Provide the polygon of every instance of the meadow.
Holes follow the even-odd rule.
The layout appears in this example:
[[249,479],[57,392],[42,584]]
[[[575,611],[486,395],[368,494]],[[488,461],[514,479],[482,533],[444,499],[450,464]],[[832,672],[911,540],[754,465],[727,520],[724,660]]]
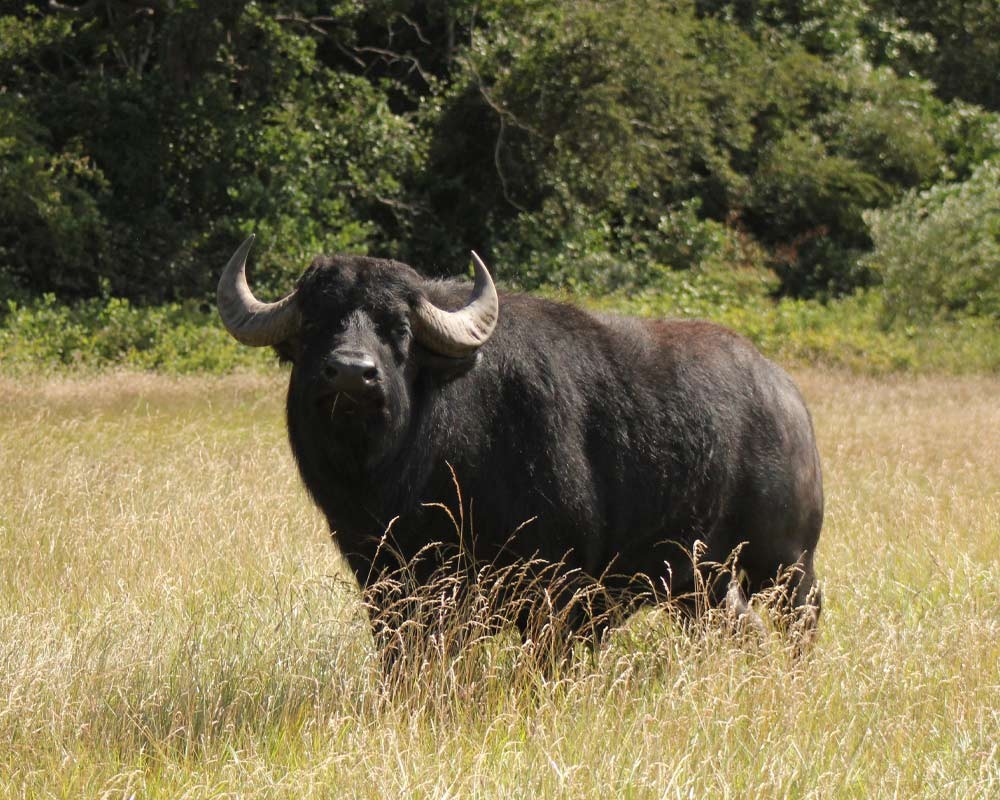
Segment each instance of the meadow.
[[321,519],[300,487],[285,438],[282,407],[285,378],[274,369],[216,377],[121,373],[0,377],[0,768],[0,797],[175,798],[523,798],[991,798],[1000,790],[1000,378],[979,376],[888,376],[877,379],[836,369],[800,368],[794,372],[813,410],[826,477],[827,518],[817,563],[826,596],[820,635],[809,657],[797,661],[779,640],[753,648],[711,630],[689,635],[655,612],[634,620],[594,656],[548,676],[524,666],[512,638],[500,637],[468,658],[431,663],[405,681],[383,681],[355,588]]

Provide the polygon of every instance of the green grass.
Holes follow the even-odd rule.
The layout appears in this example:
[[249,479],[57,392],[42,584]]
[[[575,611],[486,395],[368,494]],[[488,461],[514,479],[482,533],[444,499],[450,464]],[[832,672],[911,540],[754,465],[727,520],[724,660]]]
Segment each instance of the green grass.
[[798,377],[815,416],[826,475],[829,512],[817,561],[827,602],[812,656],[795,663],[778,641],[750,650],[720,635],[685,636],[658,613],[634,621],[593,659],[546,679],[520,661],[513,637],[497,637],[457,660],[431,658],[407,680],[387,685],[380,677],[354,585],[297,480],[282,426],[283,377],[266,373],[184,378],[131,373],[0,379],[0,453],[0,797],[273,798],[347,797],[990,798],[1000,794],[1000,476],[1000,380],[987,377],[893,377],[878,381],[835,370],[799,370]]

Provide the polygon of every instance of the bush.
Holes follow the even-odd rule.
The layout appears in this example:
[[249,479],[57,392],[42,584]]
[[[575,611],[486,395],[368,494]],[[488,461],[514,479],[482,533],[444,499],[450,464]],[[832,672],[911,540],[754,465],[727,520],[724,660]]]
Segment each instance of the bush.
[[982,316],[1000,320],[1000,158],[985,162],[964,182],[939,184],[924,192],[912,192],[891,208],[865,214],[875,247],[866,263],[881,276],[884,285],[887,311],[891,317],[909,321],[921,321],[937,317]]
[[8,302],[5,315],[0,322],[0,368],[5,373],[126,368],[176,373],[205,372],[220,373],[246,367],[258,368],[275,361],[269,348],[250,348],[239,345],[222,327],[214,310],[191,303],[139,308],[120,298],[96,298],[69,305],[59,303],[51,293],[26,305]]
[[[628,261],[640,287],[656,263],[683,269],[716,259],[726,236],[750,235],[769,249],[786,295],[834,297],[870,283],[871,273],[858,267],[858,257],[871,246],[862,211],[891,204],[907,189],[931,185],[958,158],[956,130],[983,132],[971,121],[959,127],[928,83],[866,62],[858,28],[864,17],[864,4],[854,3],[850,13],[819,13],[821,25],[768,25],[765,16],[746,26],[734,14],[695,3],[656,4],[640,0],[617,0],[607,3],[561,2],[513,15],[507,24],[478,31],[441,98],[440,111],[429,123],[433,133],[427,169],[428,239],[414,248],[418,264],[437,256],[458,263],[461,251],[472,246],[528,268],[524,283],[565,282],[566,266],[580,263],[581,249],[602,264]],[[697,226],[694,238],[680,230]]]
[[[880,294],[868,290],[829,303],[791,298],[770,299],[774,276],[762,269],[712,271],[659,269],[650,273],[643,288],[622,289],[615,276],[627,266],[611,258],[589,256],[577,263],[579,279],[568,278],[561,289],[549,288],[544,293],[600,310],[644,316],[706,318],[725,324],[751,338],[764,352],[785,362],[838,366],[864,373],[903,371],[1000,372],[1000,328],[993,319],[938,320],[922,325],[883,326],[884,308]],[[140,308],[123,299],[99,298],[66,305],[49,296],[24,304],[9,302],[0,321],[0,375],[22,375],[43,372],[89,372],[113,369],[152,370],[167,373],[224,373],[239,369],[274,370],[276,361],[271,349],[240,346],[222,327],[213,308],[190,303]]]
[[875,375],[899,372],[1000,373],[1000,327],[988,319],[935,320],[932,324],[884,326],[885,308],[880,294],[867,289],[825,304],[813,299],[783,298],[775,302],[749,286],[721,283],[713,276],[672,274],[673,279],[643,291],[583,298],[585,305],[600,310],[654,317],[707,318],[727,326],[748,337],[766,354],[786,364],[822,365]]
[[[102,280],[118,295],[152,303],[210,296],[216,274],[243,236],[257,230],[266,246],[258,252],[257,284],[265,291],[287,287],[318,251],[393,249],[407,217],[402,180],[419,165],[423,146],[414,123],[392,105],[396,85],[337,69],[319,56],[320,38],[308,25],[309,3],[205,3],[60,5],[60,9],[0,2],[0,14],[14,4],[18,13],[0,15],[0,231],[0,282],[66,299],[99,295]],[[330,24],[350,29],[355,11],[346,6]]]
[[[749,37],[725,21],[697,20],[689,4],[662,6],[631,0],[604,4],[560,2],[478,34],[442,100],[442,111],[434,123],[428,171],[434,182],[427,190],[433,226],[455,234],[443,245],[463,248],[477,242],[501,248],[507,261],[530,266],[585,243],[591,253],[603,252],[642,262],[663,234],[656,231],[663,219],[686,203],[698,203],[701,218],[721,220],[745,190],[746,178],[734,165],[753,145],[752,113],[763,87],[758,53]],[[440,254],[441,241],[432,241],[429,248]]]
[[83,150],[80,141],[68,142],[62,149],[54,149],[49,141],[48,132],[31,114],[24,99],[5,94],[0,86],[0,285],[44,285],[64,293],[80,292],[99,268],[108,243],[107,222],[100,208],[100,201],[108,196],[108,183],[103,173]]
[[[658,220],[646,222],[624,217],[614,222],[596,212],[587,217],[582,208],[559,228],[558,213],[548,208],[537,214],[525,215],[519,220],[519,236],[516,241],[499,243],[495,248],[493,265],[499,277],[510,286],[531,289],[575,288],[587,294],[605,291],[636,291],[647,287],[670,285],[690,274],[709,275],[724,284],[742,285],[748,282],[759,290],[764,283],[773,291],[777,284],[776,274],[765,266],[765,254],[752,238],[700,213],[701,200],[694,198],[665,208]],[[553,230],[558,230],[561,239],[557,245],[553,240]]]
[[[229,0],[220,3],[107,1],[45,4],[0,0],[0,291],[7,298],[54,292],[62,301],[101,295],[102,284],[134,302],[157,303],[211,296],[215,274],[245,234],[258,232],[253,284],[266,296],[283,291],[317,252],[378,252],[442,274],[458,270],[473,247],[525,285],[586,283],[613,288],[656,285],[662,268],[712,270],[720,263],[768,258],[786,295],[830,297],[868,285],[873,274],[858,259],[872,246],[862,211],[893,204],[908,190],[968,177],[970,166],[996,155],[995,117],[970,104],[942,102],[931,83],[911,70],[947,51],[949,64],[982,57],[972,98],[992,96],[993,12],[967,15],[938,0],[917,3],[947,30],[972,34],[973,50],[928,34],[927,20],[907,19],[901,2],[654,0],[463,0],[318,3],[314,0]],[[966,73],[955,64],[949,75],[960,84]]]

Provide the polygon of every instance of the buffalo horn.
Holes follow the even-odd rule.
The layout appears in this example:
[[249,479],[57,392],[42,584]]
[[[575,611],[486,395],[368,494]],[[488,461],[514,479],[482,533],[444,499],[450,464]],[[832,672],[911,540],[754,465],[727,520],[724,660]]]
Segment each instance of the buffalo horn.
[[490,337],[498,320],[498,298],[493,281],[486,266],[473,250],[472,255],[475,266],[475,280],[472,294],[468,303],[461,309],[451,312],[439,308],[423,297],[415,311],[414,330],[416,338],[427,348],[441,355],[456,357],[468,356],[484,344]]
[[300,325],[300,314],[295,302],[295,290],[279,301],[265,304],[255,298],[247,283],[245,271],[247,257],[255,238],[252,234],[243,242],[230,259],[219,281],[217,292],[217,304],[222,321],[229,333],[241,343],[252,346],[276,345],[298,332]]

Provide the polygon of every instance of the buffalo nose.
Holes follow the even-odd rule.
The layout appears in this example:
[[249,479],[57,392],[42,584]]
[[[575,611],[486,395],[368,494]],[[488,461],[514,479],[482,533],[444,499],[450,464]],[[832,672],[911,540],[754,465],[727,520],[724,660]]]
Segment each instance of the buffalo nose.
[[358,352],[334,352],[327,360],[322,369],[323,376],[336,391],[355,392],[367,390],[373,388],[380,380],[379,372],[374,360],[371,356]]

